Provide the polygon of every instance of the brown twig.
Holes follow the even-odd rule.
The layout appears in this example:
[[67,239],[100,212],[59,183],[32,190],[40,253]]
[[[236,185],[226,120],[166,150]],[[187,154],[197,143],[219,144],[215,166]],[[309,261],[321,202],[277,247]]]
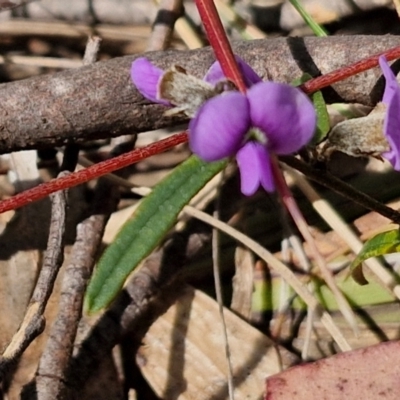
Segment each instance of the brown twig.
[[97,211],[78,225],[76,240],[72,250],[71,260],[66,268],[63,280],[58,314],[55,322],[51,330],[49,338],[41,358],[36,376],[36,391],[41,394],[41,399],[63,398],[59,395],[66,390],[65,383],[65,372],[69,364],[82,310],[83,298],[87,283],[91,275],[95,260],[101,241],[104,228],[110,214],[114,210],[117,203],[116,190],[111,190],[110,185],[100,180],[97,190],[96,202],[101,204],[102,210]]
[[135,332],[135,345],[139,347],[141,339],[152,322],[168,307],[169,303],[166,299],[173,297],[178,293],[177,289],[180,281],[180,271],[187,257],[192,258],[202,246],[205,240],[210,237],[209,229],[205,236],[193,235],[194,230],[199,232],[204,230],[204,225],[195,222],[199,228],[193,228],[192,223],[186,230],[176,234],[158,251],[152,254],[136,272],[124,290],[107,312],[102,316],[85,336],[84,340],[78,346],[78,351],[69,367],[67,378],[67,383],[74,395],[72,398],[78,398],[80,391],[90,375],[94,373],[99,363],[121,339],[124,335]]
[[159,9],[156,17],[153,23],[152,32],[147,45],[147,51],[158,51],[165,50],[169,47],[173,32],[176,20],[183,15],[183,0],[161,0],[159,3]]
[[[81,68],[0,85],[0,96],[2,100],[2,106],[0,110],[0,153],[30,148],[44,148],[63,144],[71,140],[77,142],[93,139],[136,133],[173,125],[182,119],[163,116],[166,107],[148,103],[135,89],[130,79],[130,66],[135,57],[123,57]],[[370,55],[386,50],[399,44],[398,36],[336,36],[325,38],[285,38],[240,42],[234,44],[234,51],[246,59],[263,78],[286,82],[290,82],[307,71],[314,76],[334,70]],[[326,92],[326,101],[344,101],[371,104],[379,100],[380,94],[372,92],[381,73],[379,69],[375,68],[334,85],[334,89]],[[150,53],[146,55],[160,67],[165,68],[178,63],[195,75],[201,77],[214,60],[209,48],[199,50],[159,52]]]
[[92,36],[94,37],[89,37],[88,41],[86,45],[85,52],[83,59],[83,65],[88,65],[93,64],[96,62],[100,46],[101,41],[102,39],[101,38],[97,36]]
[[47,248],[44,256],[43,265],[26,313],[20,327],[13,337],[3,354],[0,361],[0,376],[1,381],[7,373],[18,361],[25,350],[30,344],[43,330],[45,326],[45,321],[43,315],[48,300],[53,289],[54,283],[63,261],[63,241],[65,229],[66,209],[66,191],[59,191],[51,196],[52,204],[51,222]]
[[[36,383],[36,392],[40,394],[40,398],[47,399],[59,398],[60,392],[65,391],[64,374],[71,357],[74,342],[81,314],[83,298],[87,282],[91,274],[106,222],[110,214],[116,206],[116,196],[111,195],[117,193],[111,189],[109,185],[103,181],[99,181],[96,192],[96,205],[101,204],[101,213],[97,211],[77,226],[77,236],[72,251],[71,261],[66,268],[64,276],[60,299],[59,311],[50,333],[47,343],[40,360],[35,383],[31,383],[30,388]],[[87,65],[96,61],[100,42],[100,38],[95,37],[89,39],[87,44],[83,63]],[[78,146],[72,144],[67,146],[64,155],[63,168],[75,169],[79,150]],[[109,206],[104,209],[104,204]]]
[[[12,36],[30,36],[53,37],[73,39],[80,38],[85,39],[93,33],[93,26],[88,24],[75,22],[58,20],[53,21],[21,19],[12,19],[8,21],[2,21],[0,28],[0,34]],[[144,40],[150,33],[150,28],[147,22],[146,25],[110,25],[96,24],[96,33],[105,40],[114,41],[133,41],[134,48],[138,53],[145,51],[145,46],[142,44]],[[71,60],[68,61],[74,61],[73,65],[78,62],[81,67],[81,60]],[[62,58],[57,60],[62,63]]]

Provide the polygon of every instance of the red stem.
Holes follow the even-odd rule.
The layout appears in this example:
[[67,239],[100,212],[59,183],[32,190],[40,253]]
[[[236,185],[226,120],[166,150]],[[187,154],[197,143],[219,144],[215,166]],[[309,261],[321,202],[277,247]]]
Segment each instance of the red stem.
[[300,86],[300,87],[305,93],[310,94],[323,88],[362,72],[375,67],[379,64],[378,58],[384,54],[388,62],[389,61],[400,58],[400,45],[384,52],[374,55],[348,66],[336,70],[319,77],[312,79]]
[[196,5],[198,10],[204,27],[211,46],[213,49],[216,58],[220,64],[225,76],[234,83],[239,90],[244,93],[247,90],[243,77],[235,59],[234,55],[225,31],[223,27],[213,0],[196,0]]
[[0,201],[0,213],[10,210],[19,208],[30,203],[41,199],[54,192],[72,187],[102,176],[140,161],[151,156],[161,153],[179,144],[187,142],[187,133],[183,132],[169,137],[149,145],[143,148],[139,148],[132,151],[94,165],[66,176],[41,184],[31,189],[22,192],[6,200]]
[[[155,143],[141,149],[136,149],[133,151],[103,162],[97,164],[68,176],[44,183],[36,187],[18,194],[6,200],[0,201],[0,213],[13,209],[19,208],[29,203],[43,198],[56,191],[66,189],[102,176],[149,157],[160,153],[178,144],[187,142],[187,133],[181,133]],[[312,79],[300,87],[308,94],[378,65],[378,59],[380,55],[385,55],[388,61],[398,58],[400,58],[400,46],[370,57],[317,78]],[[222,51],[227,48],[222,44],[226,39],[225,33],[220,22],[214,6],[209,8],[210,2],[205,0],[196,0],[200,10],[210,10],[214,8],[215,14],[201,13],[204,25],[210,29],[215,26],[215,21],[218,21],[223,34],[219,34],[215,39],[221,49],[218,58],[222,66],[229,70],[223,72],[232,79],[238,87],[242,78],[233,55],[231,59]],[[230,72],[237,69],[239,78],[234,77]],[[231,63],[226,60],[230,59]]]

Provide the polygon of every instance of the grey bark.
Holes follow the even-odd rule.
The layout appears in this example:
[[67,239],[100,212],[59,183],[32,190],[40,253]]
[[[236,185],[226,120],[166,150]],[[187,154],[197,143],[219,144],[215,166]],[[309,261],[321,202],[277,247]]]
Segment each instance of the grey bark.
[[[0,110],[0,153],[32,148],[44,148],[68,143],[72,141],[81,142],[94,139],[137,133],[170,126],[183,121],[181,117],[167,117],[163,115],[165,107],[151,103],[143,98],[134,87],[130,78],[130,65],[137,56],[127,56],[76,69],[0,85],[0,97],[2,102]],[[289,83],[306,72],[314,76],[331,71],[400,44],[400,37],[389,36],[342,36],[323,38],[279,38],[234,43],[234,51],[248,62],[262,78]],[[381,74],[378,67],[336,84],[325,92],[327,101],[355,102],[371,105],[379,101],[383,87],[383,80],[375,87]],[[210,48],[191,51],[167,51],[146,53],[147,57],[163,69],[178,63],[194,75],[202,77],[215,59]]]

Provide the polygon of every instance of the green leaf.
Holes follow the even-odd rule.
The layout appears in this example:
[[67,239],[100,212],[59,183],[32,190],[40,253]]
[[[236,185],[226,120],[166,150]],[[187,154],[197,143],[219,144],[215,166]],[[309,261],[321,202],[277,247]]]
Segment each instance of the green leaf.
[[94,313],[108,306],[122,288],[127,277],[143,259],[151,253],[175,222],[180,211],[199,190],[214,176],[226,166],[227,160],[211,163],[204,162],[196,156],[192,156],[178,167],[155,187],[149,196],[143,199],[140,205],[130,219],[124,225],[112,244],[106,249],[99,262],[87,290],[85,298],[85,310],[89,313]]
[[299,2],[298,0],[289,0],[290,2],[293,6],[299,13],[302,17],[304,21],[312,30],[314,34],[318,37],[324,37],[328,36],[328,34],[326,30],[315,21],[312,17],[303,7]]
[[330,123],[329,116],[325,102],[321,91],[317,91],[312,94],[311,98],[313,102],[316,111],[317,117],[317,129],[311,142],[311,144],[317,144],[323,140],[327,135],[330,129]]
[[[317,91],[312,94],[311,97],[317,116],[317,128],[313,138],[311,142],[312,145],[315,145],[322,141],[327,135],[330,129],[330,122],[326,104],[321,91]],[[299,86],[313,78],[309,73],[305,73],[298,79],[296,79],[291,83],[295,86]]]
[[362,269],[362,262],[369,258],[374,257],[380,256],[391,253],[395,253],[400,251],[400,229],[395,229],[381,233],[375,236],[366,242],[360,252],[350,266],[350,270],[355,281],[361,284],[365,284],[368,283],[363,274]]

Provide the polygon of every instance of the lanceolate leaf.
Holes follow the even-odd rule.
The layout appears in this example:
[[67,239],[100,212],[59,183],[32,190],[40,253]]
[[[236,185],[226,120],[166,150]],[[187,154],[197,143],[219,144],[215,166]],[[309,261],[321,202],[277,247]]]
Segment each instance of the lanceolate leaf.
[[352,263],[350,267],[351,272],[353,277],[358,283],[362,284],[366,284],[367,282],[362,272],[362,268],[361,263],[367,259],[373,257],[381,256],[387,254],[391,253],[400,252],[400,232],[399,228],[394,230],[388,231],[379,234],[375,236],[365,243],[363,247],[360,252]]
[[88,287],[85,300],[85,308],[90,313],[96,312],[109,305],[121,289],[127,277],[135,268],[156,246],[173,225],[180,211],[199,190],[215,175],[227,165],[225,160],[213,163],[205,163],[194,155],[179,166],[175,170],[156,186],[150,195],[144,199],[129,221],[124,225],[114,241],[107,249],[100,260]]
[[[329,116],[325,102],[321,91],[316,91],[310,96],[314,106],[317,116],[317,128],[313,138],[311,142],[313,145],[317,144],[323,140],[327,135],[330,129],[330,123]],[[294,86],[299,86],[308,81],[312,79],[311,75],[305,72],[300,78],[295,80],[293,83]]]
[[317,114],[317,130],[312,140],[312,144],[316,144],[322,141],[327,135],[330,129],[330,125],[329,116],[325,102],[321,91],[317,91],[310,96],[312,100]]

